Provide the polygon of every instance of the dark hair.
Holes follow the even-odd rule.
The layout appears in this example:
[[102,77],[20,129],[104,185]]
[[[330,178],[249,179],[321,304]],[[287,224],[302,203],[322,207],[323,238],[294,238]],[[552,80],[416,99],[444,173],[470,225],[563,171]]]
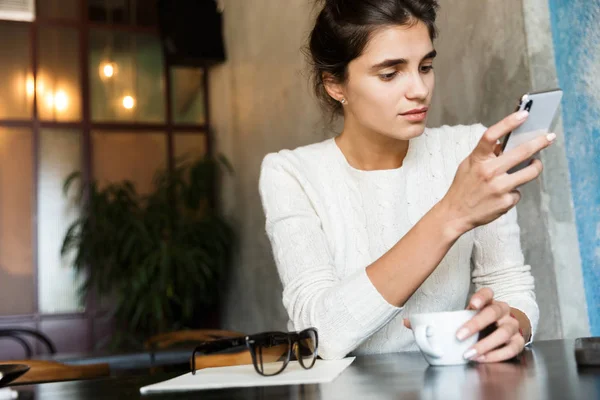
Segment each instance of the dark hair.
[[310,35],[306,53],[312,68],[312,78],[315,92],[317,97],[333,114],[342,112],[342,106],[327,94],[322,76],[326,73],[339,82],[344,82],[347,78],[347,67],[350,62],[361,55],[375,29],[387,26],[402,25],[412,25],[421,21],[428,27],[430,36],[433,41],[437,35],[437,29],[435,25],[436,15],[439,7],[437,0],[325,0],[324,5],[316,19],[315,25]]

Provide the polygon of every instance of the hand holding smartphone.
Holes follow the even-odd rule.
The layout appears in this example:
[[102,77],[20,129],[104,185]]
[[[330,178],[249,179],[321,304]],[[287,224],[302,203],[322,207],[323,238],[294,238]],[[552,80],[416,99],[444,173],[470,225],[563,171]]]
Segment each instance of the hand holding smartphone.
[[[528,93],[522,96],[516,111],[521,111],[525,110],[529,112],[527,120],[519,127],[505,136],[502,146],[502,151],[507,152],[514,148],[539,136],[545,136],[550,130],[558,110],[563,93],[562,89],[555,89],[547,91]],[[528,166],[532,162],[533,157],[519,164],[508,171],[509,174],[520,170]]]
[[[553,95],[549,114],[543,111],[548,109],[545,101],[537,101],[540,97],[529,94],[523,97],[519,108],[523,111],[512,113],[486,130],[473,150],[459,165],[453,181],[446,194],[440,202],[440,207],[443,215],[448,215],[451,232],[460,235],[476,227],[490,223],[506,213],[518,203],[521,197],[519,187],[537,178],[542,171],[542,163],[538,160],[529,161],[540,151],[547,148],[553,143],[555,136],[544,133],[540,134],[540,129],[547,132],[552,122],[558,103]],[[498,142],[504,137],[504,148],[509,150],[499,156]],[[515,168],[523,163],[525,167],[511,174],[506,173]],[[535,132],[531,136],[528,132]],[[531,113],[525,111],[527,108]]]

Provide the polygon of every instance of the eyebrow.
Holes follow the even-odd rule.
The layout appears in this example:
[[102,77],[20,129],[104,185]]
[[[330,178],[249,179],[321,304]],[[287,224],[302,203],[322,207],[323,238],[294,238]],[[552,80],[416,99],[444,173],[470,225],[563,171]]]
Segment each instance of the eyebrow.
[[[396,59],[388,59],[376,64],[371,67],[371,70],[374,71],[385,68],[398,65],[408,64],[408,60],[401,58]],[[420,60],[422,61],[428,59],[434,59],[437,55],[437,50],[433,50],[426,55]]]

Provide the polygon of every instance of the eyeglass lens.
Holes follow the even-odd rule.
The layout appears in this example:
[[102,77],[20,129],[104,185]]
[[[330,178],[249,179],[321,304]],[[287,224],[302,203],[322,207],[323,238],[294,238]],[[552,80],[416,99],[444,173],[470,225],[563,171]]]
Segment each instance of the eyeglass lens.
[[290,354],[290,341],[288,337],[284,335],[276,335],[269,341],[264,341],[256,344],[253,348],[256,362],[256,366],[260,373],[264,375],[274,375],[282,371],[288,363]]
[[317,342],[316,334],[314,330],[306,330],[300,333],[299,341],[296,344],[296,355],[298,360],[304,368],[311,368],[314,364],[316,360],[317,354],[316,348]]

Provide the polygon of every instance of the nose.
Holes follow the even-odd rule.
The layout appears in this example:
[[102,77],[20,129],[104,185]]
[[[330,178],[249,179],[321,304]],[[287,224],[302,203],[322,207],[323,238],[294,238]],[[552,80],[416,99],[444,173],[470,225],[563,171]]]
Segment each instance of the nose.
[[409,87],[406,94],[407,99],[412,100],[424,100],[428,97],[429,93],[429,89],[423,80],[423,77],[419,73],[414,74]]

